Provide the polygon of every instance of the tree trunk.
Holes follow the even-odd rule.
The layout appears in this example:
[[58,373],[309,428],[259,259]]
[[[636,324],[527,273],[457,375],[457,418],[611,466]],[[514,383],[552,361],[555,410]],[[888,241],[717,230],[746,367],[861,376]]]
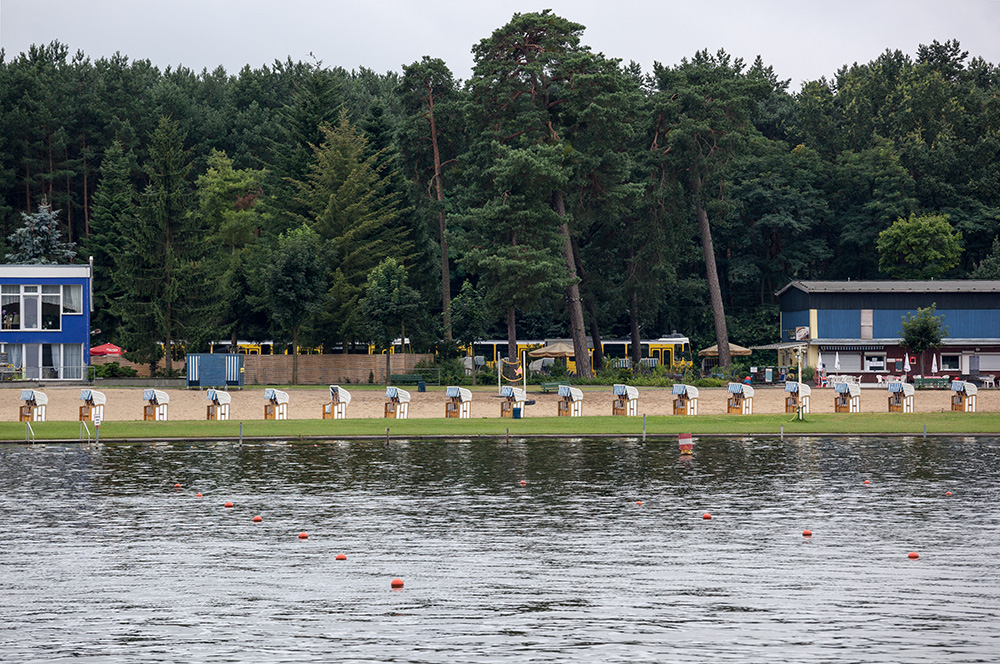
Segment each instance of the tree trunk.
[[391,369],[391,345],[385,349],[386,363],[384,380],[387,387],[390,385]]
[[[562,253],[569,279],[569,284],[566,290],[570,325],[574,348],[577,376],[588,379],[593,377],[586,335],[576,267],[573,252],[572,241],[568,223],[564,221],[559,227],[559,232],[563,239]],[[553,196],[553,203],[555,211],[561,218],[565,218],[565,206],[562,193],[557,191]]]
[[517,357],[517,347],[516,328],[515,309],[513,306],[509,306],[507,312],[507,327],[508,349],[508,361],[515,361]]
[[292,367],[292,384],[294,385],[298,384],[298,376],[297,372],[298,368],[298,344],[299,326],[297,326],[292,329],[293,340],[292,349],[293,356]]
[[731,358],[724,307],[714,252],[714,248],[708,216],[702,205],[700,194],[702,183],[700,176],[695,176],[693,180],[697,219],[699,231],[701,238],[705,262],[718,349],[719,366],[727,369],[731,363]]
[[172,354],[171,350],[172,342],[171,325],[172,307],[168,304],[166,308],[165,327],[165,368],[167,373],[167,377],[171,377],[172,367]]
[[84,223],[84,229],[85,237],[89,238],[90,234],[89,217],[89,189],[88,166],[87,156],[86,133],[83,136],[83,201]]
[[633,287],[630,292],[630,334],[631,338],[630,351],[630,364],[634,372],[641,365],[641,343],[639,327],[638,304],[637,288]]
[[602,339],[599,328],[595,306],[592,300],[588,299],[586,307],[590,321],[591,337],[594,347],[593,367],[592,368],[594,372],[600,371],[604,366],[604,361]]
[[446,237],[447,226],[445,213],[440,153],[437,139],[436,122],[434,114],[433,94],[429,89],[428,94],[428,110],[431,133],[431,140],[433,151],[435,187],[437,200],[439,207],[439,225],[441,260],[441,269],[444,340],[448,342],[452,341],[452,332],[450,312],[450,274],[448,248]]

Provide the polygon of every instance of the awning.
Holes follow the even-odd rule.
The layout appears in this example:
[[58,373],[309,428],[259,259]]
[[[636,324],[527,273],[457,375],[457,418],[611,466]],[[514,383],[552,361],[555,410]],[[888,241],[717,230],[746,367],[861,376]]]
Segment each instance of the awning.
[[121,348],[111,343],[107,343],[90,348],[90,356],[121,356],[123,352]]
[[885,349],[884,345],[830,345],[820,344],[819,347],[820,351],[881,351]]

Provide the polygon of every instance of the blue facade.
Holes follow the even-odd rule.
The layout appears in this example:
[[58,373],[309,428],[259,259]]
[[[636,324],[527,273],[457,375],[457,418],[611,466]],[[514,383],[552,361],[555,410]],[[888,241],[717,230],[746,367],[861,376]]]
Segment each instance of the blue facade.
[[89,363],[91,313],[92,309],[91,268],[87,265],[0,265],[0,370],[28,379],[78,380],[86,377],[86,368]]
[[[938,309],[935,314],[943,317],[943,324],[947,327],[950,338],[992,338],[1000,336],[1000,310],[985,309],[943,310]],[[815,337],[819,339],[861,339],[861,309],[819,309],[817,313],[817,328]],[[916,315],[916,310],[892,309],[892,310],[872,310],[873,327],[871,336],[875,339],[888,339],[901,337],[903,319],[907,314]],[[794,327],[809,326],[809,311],[784,311],[782,315],[782,341],[793,341]]]
[[187,387],[237,387],[242,388],[244,383],[244,355],[234,354],[188,353],[186,359]]
[[782,341],[794,341],[795,328],[800,327],[808,327],[810,323],[808,310],[803,311],[782,311],[781,316],[781,337]]

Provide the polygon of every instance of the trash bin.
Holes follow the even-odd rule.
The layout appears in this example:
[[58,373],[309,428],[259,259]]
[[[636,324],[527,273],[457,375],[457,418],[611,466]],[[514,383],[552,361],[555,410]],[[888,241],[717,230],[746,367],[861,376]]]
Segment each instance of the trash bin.
[[512,409],[512,418],[515,419],[521,419],[521,417],[522,409],[516,407]]
[[426,382],[424,381],[419,381],[417,385],[418,387],[418,392],[422,393],[427,391],[426,390]]

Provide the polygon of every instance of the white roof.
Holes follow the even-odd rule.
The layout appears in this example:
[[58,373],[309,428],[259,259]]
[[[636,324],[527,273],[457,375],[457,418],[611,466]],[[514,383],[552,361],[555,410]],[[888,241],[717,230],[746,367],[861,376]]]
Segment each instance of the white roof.
[[615,384],[613,387],[613,394],[617,396],[625,396],[629,400],[633,400],[638,398],[638,389],[632,386],[620,384]]
[[909,397],[914,395],[915,391],[914,384],[906,383],[899,381],[892,381],[888,383],[888,392],[897,392],[902,393],[904,397]]
[[207,400],[215,402],[220,405],[229,404],[231,403],[231,394],[225,391],[210,389],[207,392]]
[[502,386],[500,394],[501,397],[505,397],[516,402],[521,402],[526,400],[526,394],[523,389],[511,386]]
[[23,389],[20,397],[22,401],[33,401],[37,405],[46,405],[48,401],[47,395],[40,391],[28,389]]
[[148,388],[144,390],[143,399],[147,401],[154,401],[158,404],[165,404],[169,403],[169,396],[166,392],[156,389]]
[[835,392],[847,394],[851,397],[855,397],[860,396],[861,391],[860,384],[839,382],[834,384]]
[[80,400],[92,402],[95,405],[102,405],[106,404],[106,396],[104,393],[93,390],[85,389],[81,391]]
[[29,279],[38,278],[85,278],[90,277],[90,265],[82,265],[20,264],[16,265],[5,264],[0,266],[0,277],[7,278]]
[[559,397],[567,398],[571,401],[582,401],[583,397],[583,392],[579,389],[571,386],[563,385],[559,385]]
[[973,383],[964,381],[953,381],[952,384],[951,389],[956,392],[964,392],[968,395],[973,395],[977,394],[977,387]]
[[272,401],[276,404],[285,404],[289,403],[289,397],[286,392],[271,388],[266,388],[265,393],[265,399]]
[[455,386],[448,386],[446,390],[446,396],[449,398],[458,398],[460,402],[471,402],[472,396],[471,391],[466,388]]
[[337,403],[342,403],[346,405],[350,404],[352,397],[349,391],[337,385],[331,385],[330,388],[331,400]]
[[385,398],[389,399],[393,399],[400,403],[408,403],[411,399],[410,393],[407,391],[395,386],[390,386],[386,388]]

